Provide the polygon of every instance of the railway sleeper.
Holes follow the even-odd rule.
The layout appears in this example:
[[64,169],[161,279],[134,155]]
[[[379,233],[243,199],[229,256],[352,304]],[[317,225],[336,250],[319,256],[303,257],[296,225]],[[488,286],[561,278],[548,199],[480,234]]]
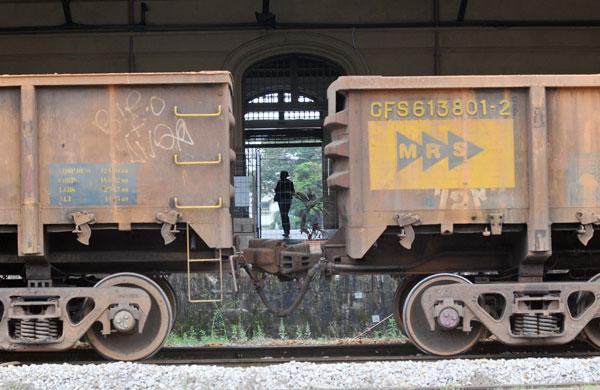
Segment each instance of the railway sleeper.
[[[95,323],[99,323],[101,332],[105,336],[116,333],[143,332],[152,303],[148,293],[139,288],[117,286],[115,287],[94,287],[87,288],[71,287],[25,288],[0,289],[1,316],[0,320],[0,349],[9,350],[34,351],[63,350],[74,346],[90,329]],[[78,315],[73,316],[72,303],[78,303],[79,311]]]
[[421,349],[429,353],[441,355],[452,355],[464,352],[481,339],[485,328],[500,341],[510,345],[556,345],[572,342],[581,332],[592,345],[600,348],[600,290],[599,275],[586,282],[554,282],[473,284],[461,276],[452,274],[437,274],[424,279],[413,288],[405,300],[402,315],[405,330],[411,340]]

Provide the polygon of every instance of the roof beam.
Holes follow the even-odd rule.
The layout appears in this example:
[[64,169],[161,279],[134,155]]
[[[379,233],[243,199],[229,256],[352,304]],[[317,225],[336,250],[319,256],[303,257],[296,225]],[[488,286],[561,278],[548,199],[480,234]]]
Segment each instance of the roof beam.
[[468,0],[461,0],[459,6],[459,8],[457,16],[457,22],[461,22],[464,21],[465,16],[468,3]]
[[[464,22],[448,21],[440,21],[438,25],[430,22],[382,23],[280,23],[276,26],[279,30],[297,29],[313,30],[324,29],[371,29],[375,28],[404,29],[425,29],[442,30],[458,28],[561,28],[600,27],[600,20],[533,21],[511,20],[469,20]],[[0,28],[0,35],[17,34],[45,34],[71,32],[76,33],[113,33],[128,32],[132,30],[128,24],[114,25],[85,25],[75,23],[71,26],[29,26]],[[184,32],[205,31],[250,30],[264,29],[264,26],[253,23],[207,24],[182,24],[162,25],[144,24],[144,17],[136,28],[136,32]]]
[[62,0],[62,5],[65,22],[66,25],[71,25],[75,24],[73,22],[70,4],[70,0]]
[[128,21],[130,26],[133,26],[135,21],[134,16],[135,15],[134,10],[134,1],[136,0],[129,0],[128,3]]
[[276,28],[276,15],[270,12],[270,0],[262,0],[262,13],[255,12],[257,23],[263,26],[267,27]]
[[149,10],[149,8],[146,2],[141,2],[141,6],[140,4],[141,10],[141,14],[140,25],[142,26],[146,26],[146,16]]

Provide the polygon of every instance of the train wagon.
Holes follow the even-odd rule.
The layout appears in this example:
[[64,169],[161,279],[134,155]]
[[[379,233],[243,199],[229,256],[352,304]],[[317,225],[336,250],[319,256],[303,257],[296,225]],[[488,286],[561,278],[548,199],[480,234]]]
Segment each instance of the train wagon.
[[515,345],[546,345],[567,343],[581,334],[596,348],[600,345],[600,269],[600,240],[594,237],[600,221],[600,75],[553,76],[341,77],[328,88],[329,115],[324,122],[332,141],[325,146],[324,155],[332,161],[333,169],[326,182],[336,193],[340,229],[322,245],[322,253],[302,244],[252,243],[247,256],[252,265],[286,278],[303,273],[307,283],[317,268],[329,272],[366,272],[398,274],[401,282],[395,294],[394,315],[401,329],[417,347],[428,353],[440,355],[460,354],[491,333],[500,342]]
[[[222,259],[232,248],[230,162],[235,156],[230,148],[230,131],[233,125],[231,89],[232,83],[229,72],[196,72],[192,73],[13,76],[0,76],[0,121],[2,157],[0,163],[0,272],[0,349],[29,351],[68,349],[84,336],[99,353],[110,359],[133,360],[145,358],[157,351],[166,339],[174,318],[175,294],[160,272],[189,272],[192,264],[197,262],[197,269],[222,269]],[[110,275],[97,282],[88,273]]]
[[[490,333],[502,342],[515,345],[568,343],[580,334],[593,345],[600,348],[600,273],[599,240],[593,236],[600,222],[600,76],[341,77],[329,87],[329,114],[324,123],[331,139],[323,150],[333,169],[326,182],[335,192],[340,229],[327,241],[253,240],[243,252],[232,251],[231,215],[230,132],[233,125],[230,76],[226,71],[172,74],[15,76],[0,77],[0,127],[4,133],[0,202],[0,348],[33,351],[67,349],[85,335],[97,352],[110,359],[135,360],[150,356],[161,347],[173,323],[174,292],[159,274],[167,272],[184,272],[218,270],[223,278],[223,261],[245,268],[267,308],[281,317],[298,307],[315,274],[349,272],[392,273],[401,277],[394,304],[395,319],[414,344],[425,352],[441,355],[461,354]],[[263,290],[264,272],[301,283],[299,293],[286,309],[271,305]],[[93,274],[109,274],[98,281]]]
[[394,310],[397,321],[415,346],[431,354],[452,355],[466,351],[489,332],[502,342],[515,345],[568,343],[581,333],[593,346],[600,347],[600,278],[594,275],[600,271],[600,239],[594,237],[600,221],[600,75],[528,76],[372,77],[341,77],[328,89],[329,109],[326,125],[332,140],[325,148],[325,155],[333,161],[333,173],[326,179],[330,188],[336,188],[340,230],[323,247],[328,269],[336,271],[396,272],[404,277],[397,291]]

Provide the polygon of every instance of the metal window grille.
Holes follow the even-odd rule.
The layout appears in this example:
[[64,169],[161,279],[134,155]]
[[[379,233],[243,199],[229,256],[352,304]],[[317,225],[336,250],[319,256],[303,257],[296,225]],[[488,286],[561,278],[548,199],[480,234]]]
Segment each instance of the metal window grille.
[[327,101],[326,90],[330,83],[344,73],[341,67],[324,59],[308,55],[293,54],[271,58],[258,63],[246,71],[243,78],[244,130],[247,147],[256,147],[307,146],[321,145],[323,134],[322,124],[327,112]]
[[[344,72],[339,65],[318,57],[301,54],[292,54],[269,58],[254,65],[245,72],[242,80],[243,108],[243,123],[245,143],[245,161],[243,173],[238,170],[238,174],[254,176],[256,182],[253,209],[236,209],[237,213],[244,215],[251,215],[255,218],[257,233],[261,236],[261,217],[263,212],[260,171],[261,149],[273,147],[305,147],[323,146],[323,122],[327,112],[327,87]],[[335,193],[326,187],[327,165],[324,160],[323,167],[324,171],[323,184],[324,191],[323,200],[326,211],[324,224],[325,228],[337,228],[337,213],[335,207]]]

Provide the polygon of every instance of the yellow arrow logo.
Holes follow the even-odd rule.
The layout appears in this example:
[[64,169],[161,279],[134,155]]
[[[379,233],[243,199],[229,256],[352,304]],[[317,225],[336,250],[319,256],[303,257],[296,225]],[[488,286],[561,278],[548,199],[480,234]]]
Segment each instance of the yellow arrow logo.
[[420,158],[422,158],[422,168],[424,172],[432,166],[442,160],[448,157],[448,165],[449,169],[453,169],[483,151],[479,146],[465,140],[461,137],[452,132],[448,132],[446,144],[425,132],[421,132],[422,140],[420,144],[399,132],[396,133],[397,157],[397,169],[401,170]]
[[512,119],[468,119],[428,120],[404,120],[368,121],[368,141],[370,188],[375,190],[408,189],[492,188],[511,188],[515,186],[514,126]]

